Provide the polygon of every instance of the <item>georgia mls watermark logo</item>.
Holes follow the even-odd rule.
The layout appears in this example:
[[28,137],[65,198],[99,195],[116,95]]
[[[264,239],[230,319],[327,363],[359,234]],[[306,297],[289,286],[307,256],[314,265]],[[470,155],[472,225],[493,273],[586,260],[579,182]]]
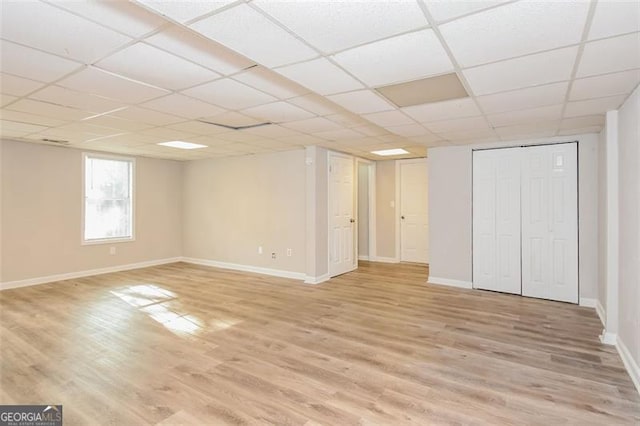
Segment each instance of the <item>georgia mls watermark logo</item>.
[[0,405],[0,426],[60,426],[63,424],[62,409],[62,405]]

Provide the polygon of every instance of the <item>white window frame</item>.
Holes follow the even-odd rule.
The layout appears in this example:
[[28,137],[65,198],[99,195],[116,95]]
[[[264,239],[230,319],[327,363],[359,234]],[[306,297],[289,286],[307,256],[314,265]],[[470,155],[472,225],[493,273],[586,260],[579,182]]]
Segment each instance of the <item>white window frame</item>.
[[[81,202],[81,245],[91,245],[119,243],[135,241],[135,219],[136,213],[135,191],[136,159],[133,157],[129,157],[98,153],[82,153],[82,173]],[[126,161],[130,163],[130,182],[131,218],[131,237],[117,237],[85,240],[85,227],[86,187],[86,163],[88,158],[111,160]]]

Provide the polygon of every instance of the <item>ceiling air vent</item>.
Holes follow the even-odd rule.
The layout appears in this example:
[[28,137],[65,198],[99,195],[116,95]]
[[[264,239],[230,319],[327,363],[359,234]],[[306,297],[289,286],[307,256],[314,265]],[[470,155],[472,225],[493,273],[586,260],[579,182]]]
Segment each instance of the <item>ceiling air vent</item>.
[[405,107],[467,97],[469,96],[459,79],[455,73],[443,75],[377,88],[375,90],[399,107]]
[[40,139],[44,142],[57,144],[64,145],[70,144],[69,143],[69,141],[65,140],[52,139],[46,138],[42,138],[44,139]]
[[202,120],[197,120],[203,123],[222,127],[233,130],[242,130],[259,127],[265,126],[274,124],[271,122],[266,122],[254,124],[239,126],[235,126],[219,123]]

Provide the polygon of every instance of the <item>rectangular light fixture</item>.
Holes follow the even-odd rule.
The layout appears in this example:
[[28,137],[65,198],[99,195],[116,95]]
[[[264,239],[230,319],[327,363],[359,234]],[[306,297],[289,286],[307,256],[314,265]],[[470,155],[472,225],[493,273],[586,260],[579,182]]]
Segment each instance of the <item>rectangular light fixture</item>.
[[397,149],[389,149],[383,150],[371,151],[371,153],[381,156],[388,156],[397,155],[408,154],[409,152],[404,149],[400,148],[395,148]]
[[166,146],[174,148],[185,149],[189,150],[194,149],[204,148],[208,146],[204,145],[193,143],[181,141],[168,141],[170,142],[166,142],[158,143],[158,145]]

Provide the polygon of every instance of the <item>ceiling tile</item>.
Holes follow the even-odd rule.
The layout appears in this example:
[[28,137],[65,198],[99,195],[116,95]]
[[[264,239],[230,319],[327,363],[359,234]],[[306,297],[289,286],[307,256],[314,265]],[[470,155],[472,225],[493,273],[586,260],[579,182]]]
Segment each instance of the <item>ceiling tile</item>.
[[577,52],[577,47],[565,48],[481,66],[464,70],[463,73],[467,79],[471,89],[476,96],[481,95],[568,80],[571,75]]
[[65,120],[67,121],[80,120],[92,114],[90,112],[84,111],[78,109],[61,106],[45,102],[37,101],[29,99],[23,99],[9,106],[8,109],[27,113],[39,115],[56,119]]
[[369,123],[359,116],[354,114],[349,113],[343,114],[339,113],[325,116],[328,119],[344,127],[352,127],[366,125]]
[[272,67],[309,59],[318,56],[316,52],[247,4],[241,4],[232,8],[194,23],[190,27],[202,34],[265,66]]
[[2,107],[20,98],[10,95],[2,94],[0,94],[0,106],[2,106]]
[[279,101],[250,108],[243,110],[242,113],[254,117],[277,123],[300,120],[315,116],[307,111],[283,101]]
[[495,94],[477,97],[477,100],[484,112],[488,114],[524,109],[563,103],[568,87],[568,82],[561,82],[552,84],[539,86]]
[[12,2],[3,2],[1,16],[2,38],[52,53],[67,58],[89,63],[93,62],[118,47],[130,42],[131,38],[111,30],[42,2]]
[[544,50],[556,48],[580,42],[590,4],[584,1],[570,2],[544,2],[533,0],[512,3],[450,22],[439,27],[442,34],[457,61],[462,67],[466,67],[538,52]]
[[315,114],[322,116],[332,114],[337,112],[338,110],[332,103],[328,101],[323,97],[314,94],[307,95],[290,99],[287,101]]
[[619,108],[628,95],[619,95],[617,96],[609,97],[578,101],[568,102],[565,112],[565,117],[575,117],[579,116],[603,114],[610,110],[615,110]]
[[5,135],[10,134],[11,136],[16,135],[24,135],[41,131],[47,129],[47,127],[33,124],[19,122],[9,121],[1,118],[0,123],[0,134]]
[[635,32],[640,31],[640,6],[637,1],[632,0],[630,1],[601,1],[597,2],[595,12],[588,36],[590,40],[618,35],[630,32]]
[[154,30],[166,23],[164,19],[132,3],[123,1],[112,1],[87,0],[83,1],[61,1],[54,3],[58,7],[63,8],[100,24],[111,28],[126,34],[132,37],[137,38]]
[[389,111],[387,112],[381,112],[363,115],[363,119],[364,118],[378,125],[383,127],[392,126],[399,126],[406,125],[415,124],[415,122],[404,114],[399,111]]
[[27,123],[47,127],[54,127],[62,125],[66,123],[66,120],[64,120],[48,117],[17,111],[6,109],[2,109],[0,112],[0,117],[5,120]]
[[452,143],[468,142],[466,143],[474,142],[479,143],[492,140],[497,140],[498,136],[494,130],[488,127],[486,128],[482,128],[467,130],[453,130],[446,132],[439,133],[439,136]]
[[308,90],[272,71],[258,66],[239,74],[233,76],[234,79],[255,88],[272,95],[282,100],[306,94]]
[[409,137],[409,140],[413,143],[421,144],[423,145],[432,146],[437,145],[437,142],[442,142],[442,138],[437,135],[430,133],[424,135],[416,136]]
[[187,95],[221,106],[228,109],[242,109],[278,100],[272,96],[252,88],[244,84],[228,78],[223,79],[208,83],[183,91]]
[[521,124],[560,120],[562,112],[562,104],[554,105],[522,110],[512,111],[491,115],[487,115],[487,118],[492,125],[496,127],[500,127]]
[[178,90],[197,85],[218,78],[219,74],[154,47],[143,43],[136,43],[102,60],[96,64],[100,68],[143,82],[164,88]]
[[186,120],[184,118],[155,111],[135,106],[119,110],[110,114],[112,116],[118,117],[142,123],[160,126],[172,124]]
[[617,95],[630,93],[640,82],[640,69],[628,71],[574,80],[570,95],[570,100],[579,100]]
[[312,135],[318,137],[331,141],[337,141],[350,139],[361,138],[363,135],[351,129],[338,129],[336,130],[332,130],[321,132],[317,132]]
[[332,130],[340,129],[341,126],[332,121],[321,117],[312,118],[293,122],[286,123],[285,126],[292,129],[305,133],[313,133]]
[[386,130],[379,127],[375,125],[367,124],[367,125],[355,127],[354,130],[358,131],[358,132],[368,136],[378,136],[386,134],[387,132]]
[[402,35],[355,48],[333,55],[335,61],[371,87],[407,81],[427,76],[453,71],[453,66],[447,54],[433,31],[428,29]]
[[101,115],[83,120],[84,123],[98,126],[102,126],[129,132],[133,132],[143,130],[152,126],[135,121],[128,120],[117,117],[110,115]]
[[[7,73],[34,80],[46,82],[51,82],[79,68],[82,64],[33,49],[2,40],[0,40],[0,71]],[[47,64],[47,67],[39,66],[34,66],[34,64]]]
[[425,124],[428,130],[438,134],[465,131],[477,131],[490,130],[490,129],[483,117],[468,117],[470,118],[465,118],[441,121]]
[[30,98],[69,107],[75,108],[94,113],[102,113],[114,110],[125,106],[124,104],[102,97],[79,92],[58,86],[48,86],[43,89],[38,91],[30,96]]
[[304,134],[299,134],[301,135],[282,137],[277,138],[277,140],[283,143],[290,145],[304,146],[308,146],[323,142],[325,140],[313,136]]
[[325,58],[320,58],[314,60],[284,67],[274,70],[286,77],[322,95],[326,95],[364,88],[362,84]]
[[8,74],[0,73],[0,91],[4,94],[8,94],[18,96],[23,96],[43,86],[42,83],[32,80],[26,79]]
[[234,2],[236,0],[205,0],[191,1],[177,0],[173,1],[163,0],[133,0],[145,7],[180,23],[185,23],[203,15],[211,13],[221,8]]
[[189,121],[187,122],[179,123],[166,126],[168,128],[177,131],[189,133],[193,133],[199,135],[207,135],[218,134],[222,133],[229,132],[228,128],[221,127],[198,121]]
[[501,127],[495,129],[496,133],[502,138],[516,138],[524,136],[537,137],[542,137],[553,136],[557,129],[560,123],[559,119],[554,121],[546,122],[542,122],[531,124],[530,123],[511,126]]
[[426,5],[431,15],[437,22],[441,22],[479,11],[485,9],[502,4],[509,0],[493,1],[488,0],[478,1],[444,1],[422,0]]
[[146,39],[145,42],[201,65],[224,75],[232,74],[254,65],[254,62],[240,56],[221,45],[201,35],[187,29],[175,26],[169,28]]
[[93,137],[104,136],[110,136],[118,134],[122,134],[120,130],[101,126],[97,126],[89,124],[85,122],[76,122],[61,126],[53,130],[65,131],[63,132],[81,133],[85,134],[96,135]]
[[405,1],[351,2],[341,1],[319,2],[289,2],[265,0],[255,0],[254,4],[279,21],[310,44],[327,54],[333,52],[426,26],[428,23],[416,1]]
[[395,109],[395,107],[371,90],[363,90],[353,92],[345,93],[329,96],[328,99],[355,113],[361,114],[364,113],[370,113],[391,110]]
[[445,101],[402,108],[405,113],[421,123],[457,118],[469,117],[481,115],[481,113],[474,101],[470,98],[464,98]]
[[603,126],[589,126],[591,127],[576,128],[572,128],[558,131],[558,136],[565,136],[585,134],[592,133],[601,133]]
[[141,105],[143,107],[182,117],[193,119],[220,114],[226,111],[222,108],[184,95],[174,93],[170,95],[147,102]]
[[133,81],[111,73],[103,71],[94,67],[89,67],[77,73],[58,82],[58,85],[79,91],[106,97],[112,99],[127,103],[138,103],[167,94],[168,91],[141,83]]
[[577,72],[576,77],[583,77],[612,72],[628,70],[640,67],[640,32],[627,35],[598,41],[590,42],[585,45],[581,60]]
[[249,126],[262,123],[264,121],[233,111],[231,111],[209,117],[202,118],[202,121],[212,122],[235,127]]
[[560,129],[567,129],[588,127],[595,126],[601,126],[605,124],[605,115],[594,115],[592,116],[588,116],[569,118],[564,118],[561,123]]
[[426,128],[419,124],[409,124],[411,125],[395,126],[390,126],[384,127],[389,131],[395,134],[408,137],[422,136],[431,134]]
[[277,138],[281,137],[294,136],[300,133],[289,128],[278,125],[265,125],[267,126],[255,127],[246,129],[241,132],[246,132],[251,134],[258,135],[268,138]]

